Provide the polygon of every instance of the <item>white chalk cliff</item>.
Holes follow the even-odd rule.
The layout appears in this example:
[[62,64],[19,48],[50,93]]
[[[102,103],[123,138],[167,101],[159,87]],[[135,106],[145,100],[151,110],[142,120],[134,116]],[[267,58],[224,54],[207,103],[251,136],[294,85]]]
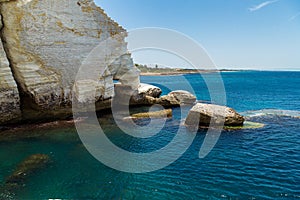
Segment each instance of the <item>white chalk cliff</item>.
[[[127,34],[124,29],[106,15],[102,9],[96,6],[92,0],[5,0],[0,0],[1,25],[0,60],[0,124],[42,117],[63,117],[70,114],[72,101],[72,91],[74,84],[76,85],[75,96],[81,102],[91,100],[86,96],[93,87],[98,89],[94,100],[100,102],[110,99],[114,94],[114,79],[118,79],[121,83],[134,89],[139,87],[139,72],[134,66],[125,41]],[[103,59],[99,62],[91,62],[99,66],[91,66],[91,71],[96,68],[101,70],[92,72],[99,78],[95,81],[81,80],[75,83],[75,79],[79,69],[87,59],[92,60]],[[104,57],[92,51],[102,43],[106,43],[106,53]]]

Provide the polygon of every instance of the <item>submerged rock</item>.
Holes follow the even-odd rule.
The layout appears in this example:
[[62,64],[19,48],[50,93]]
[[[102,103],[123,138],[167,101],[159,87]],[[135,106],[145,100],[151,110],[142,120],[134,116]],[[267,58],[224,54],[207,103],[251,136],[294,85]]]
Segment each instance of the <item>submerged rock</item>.
[[16,126],[17,125],[11,125],[3,128],[0,132],[0,142],[11,142],[23,140],[39,139],[40,140],[60,140],[66,138],[65,142],[70,142],[69,138],[70,139],[76,138],[76,134],[75,123],[80,123],[84,122],[85,118],[80,118],[73,120],[63,120],[34,124],[24,124]]
[[132,117],[129,117],[134,119],[145,118],[171,118],[172,116],[172,109],[167,109],[163,110],[153,112],[137,113],[130,116]]
[[243,125],[239,126],[225,126],[224,129],[227,130],[234,130],[249,129],[259,129],[264,127],[266,125],[261,123],[255,122],[245,121]]
[[224,106],[209,104],[197,103],[190,111],[185,121],[185,124],[189,126],[203,126],[216,125],[233,126],[242,126],[245,120],[244,117],[237,113],[234,109]]
[[50,161],[50,159],[48,155],[42,154],[35,154],[30,156],[23,161],[19,164],[14,172],[7,178],[6,178],[4,186],[2,187],[3,193],[9,194],[13,194],[19,189],[23,187],[24,187],[26,179],[38,170],[46,166]]

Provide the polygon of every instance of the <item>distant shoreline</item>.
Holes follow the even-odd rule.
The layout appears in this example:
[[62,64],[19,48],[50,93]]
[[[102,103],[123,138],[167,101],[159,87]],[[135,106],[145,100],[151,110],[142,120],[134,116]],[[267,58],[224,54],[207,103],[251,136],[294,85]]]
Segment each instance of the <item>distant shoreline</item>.
[[238,70],[230,70],[223,69],[225,70],[197,70],[177,71],[175,70],[169,71],[155,72],[150,71],[148,72],[143,71],[139,74],[142,76],[170,76],[174,75],[174,76],[178,75],[195,74],[203,74],[218,73],[243,72],[251,72],[249,71],[258,72],[295,72],[300,73],[300,71],[296,71],[290,70],[291,71],[270,70],[251,70],[253,69],[245,70],[242,69]]
[[141,72],[140,75],[143,76],[166,76],[177,75],[194,74],[207,74],[211,73],[228,72],[239,72],[244,70],[189,70],[191,69],[185,70],[184,69],[181,71],[182,70],[178,71],[177,70],[158,72]]

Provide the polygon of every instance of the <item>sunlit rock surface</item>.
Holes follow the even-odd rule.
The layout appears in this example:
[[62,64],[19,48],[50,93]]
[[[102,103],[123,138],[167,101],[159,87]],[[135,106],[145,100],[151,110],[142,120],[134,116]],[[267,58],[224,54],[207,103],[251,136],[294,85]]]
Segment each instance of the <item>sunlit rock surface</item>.
[[199,126],[197,125],[204,126],[214,125],[237,126],[242,126],[245,120],[243,116],[242,116],[233,109],[225,106],[216,105],[212,104],[197,103],[190,111],[185,122],[186,125],[191,126]]
[[[102,9],[96,6],[92,0],[20,0],[16,1],[1,1],[0,11],[3,23],[1,38],[5,51],[0,47],[1,56],[0,75],[6,77],[0,81],[0,89],[7,88],[0,98],[1,108],[7,107],[5,103],[8,99],[12,104],[12,112],[8,118],[15,118],[19,116],[19,105],[18,92],[24,101],[23,116],[29,119],[33,117],[40,118],[44,115],[58,116],[70,115],[73,97],[82,103],[93,101],[101,101],[109,99],[114,95],[114,88],[113,79],[118,79],[122,84],[136,90],[139,85],[139,72],[134,66],[130,53],[128,53],[125,38],[127,34],[124,29],[106,15]],[[78,72],[81,66],[86,74],[78,77]],[[74,93],[72,93],[74,84]]]
[[[10,121],[21,117],[20,106],[20,100],[17,85],[13,77],[12,71],[11,71],[7,57],[3,47],[2,41],[0,41],[0,106],[0,124],[3,122]],[[2,18],[0,14],[0,29],[2,29]]]

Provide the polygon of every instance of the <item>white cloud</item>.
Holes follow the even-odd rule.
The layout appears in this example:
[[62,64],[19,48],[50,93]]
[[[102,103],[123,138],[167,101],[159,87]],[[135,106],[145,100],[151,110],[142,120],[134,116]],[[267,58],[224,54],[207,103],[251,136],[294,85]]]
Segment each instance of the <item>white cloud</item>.
[[298,17],[300,16],[300,12],[298,12],[298,13],[294,15],[291,17],[290,17],[289,21],[293,21],[294,20]]
[[266,1],[258,5],[254,6],[250,8],[249,7],[249,11],[253,12],[261,9],[262,8],[274,3],[278,2],[280,0],[273,0],[271,1]]

